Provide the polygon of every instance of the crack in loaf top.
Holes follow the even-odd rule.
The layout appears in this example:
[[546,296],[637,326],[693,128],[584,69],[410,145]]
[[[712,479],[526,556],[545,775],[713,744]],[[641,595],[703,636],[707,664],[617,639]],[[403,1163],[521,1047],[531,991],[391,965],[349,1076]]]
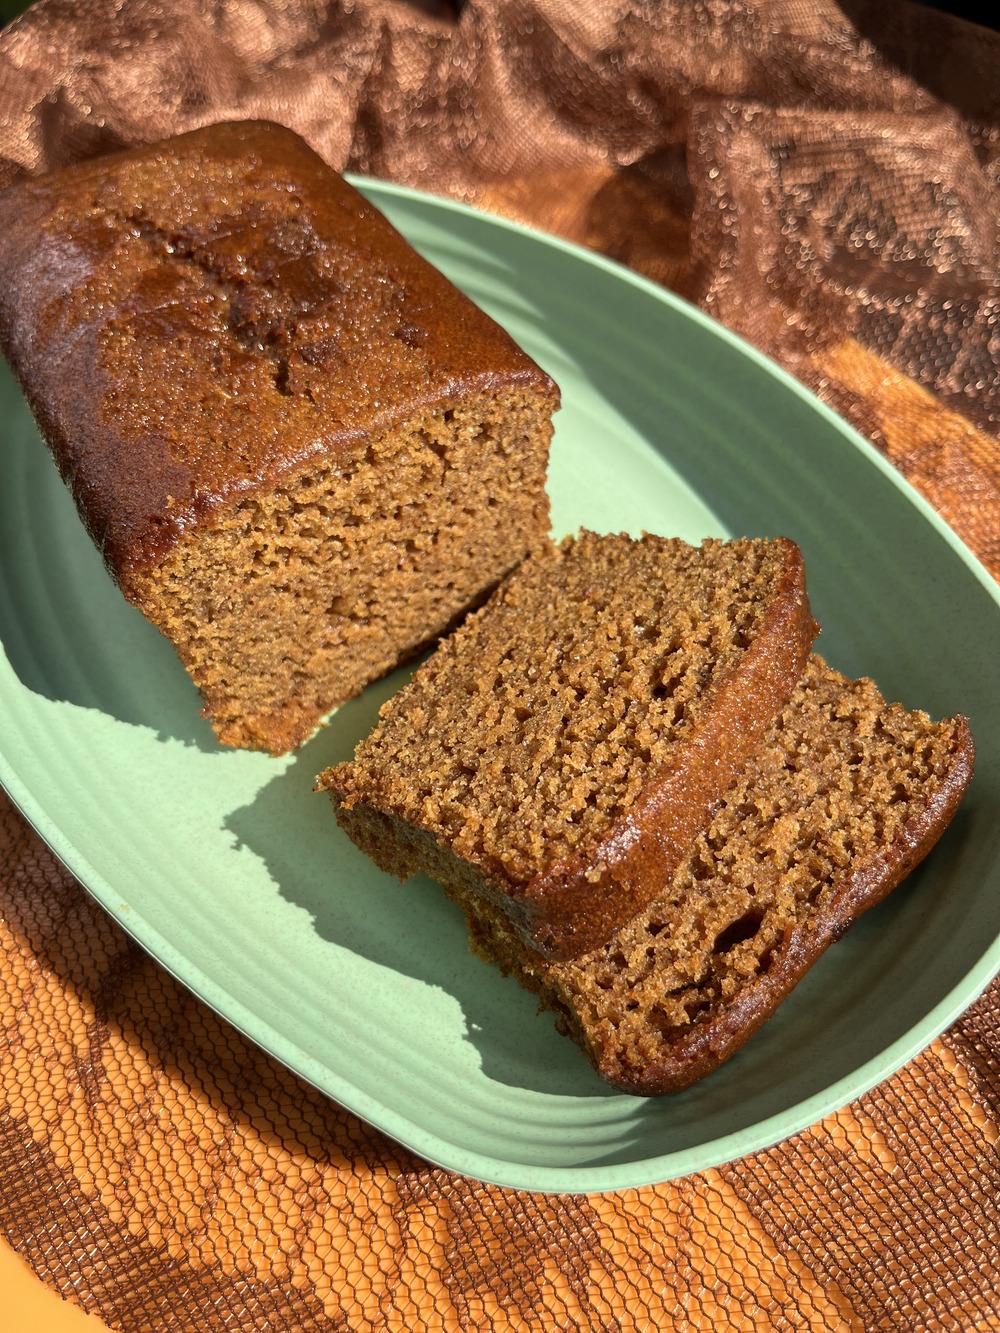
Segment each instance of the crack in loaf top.
[[272,123],[247,121],[220,124],[18,183],[0,196],[0,328],[10,357],[92,534],[120,582],[156,563],[190,525],[237,494],[266,485],[313,455],[326,460],[355,452],[368,436],[424,409],[444,406],[470,391],[520,387],[555,396],[555,386],[501,329],[415,252],[391,225],[294,133]]

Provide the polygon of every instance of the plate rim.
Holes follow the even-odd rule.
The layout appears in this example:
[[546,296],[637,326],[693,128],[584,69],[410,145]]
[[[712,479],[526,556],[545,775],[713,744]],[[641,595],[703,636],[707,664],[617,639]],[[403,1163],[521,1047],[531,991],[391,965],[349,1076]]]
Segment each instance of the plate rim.
[[[84,889],[159,966],[256,1046],[348,1110],[432,1164],[504,1188],[543,1193],[602,1193],[657,1184],[716,1167],[779,1143],[855,1100],[915,1057],[970,1006],[1000,970],[1000,936],[992,941],[976,962],[935,1006],[879,1053],[827,1087],[754,1124],[693,1145],[616,1164],[572,1167],[537,1165],[468,1150],[412,1121],[403,1113],[383,1103],[305,1051],[232,996],[131,908],[98,870],[65,838],[20,778],[0,746],[0,785],[56,858],[72,873]],[[815,411],[847,443],[884,474],[951,549],[1000,610],[1000,587],[966,544],[897,469],[849,423],[765,353],[682,297],[597,251],[469,204],[394,182],[348,173],[345,177],[377,205],[380,199],[400,199],[474,219],[480,226],[504,229],[602,270],[660,302],[732,348]],[[0,672],[15,674],[5,652],[0,655]]]

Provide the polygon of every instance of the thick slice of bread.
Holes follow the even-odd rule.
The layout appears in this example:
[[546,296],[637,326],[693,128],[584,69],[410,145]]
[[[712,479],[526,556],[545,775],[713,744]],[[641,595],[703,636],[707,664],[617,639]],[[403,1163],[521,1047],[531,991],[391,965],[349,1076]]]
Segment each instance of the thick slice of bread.
[[384,710],[377,729],[359,745],[354,759],[321,775],[344,829],[382,868],[403,878],[425,871],[454,891],[483,898],[500,910],[521,942],[550,958],[572,958],[602,943],[657,895],[789,697],[802,672],[816,628],[809,612],[801,554],[789,540],[706,541],[699,549],[678,540],[583,534],[526,561],[482,610],[446,641]]
[[468,913],[474,948],[540,994],[544,1005],[558,1012],[560,1028],[580,1042],[600,1075],[626,1091],[649,1096],[686,1087],[719,1066],[755,1032],[829,945],[908,874],[934,845],[953,815],[972,775],[974,746],[964,717],[936,723],[925,714],[886,704],[871,680],[849,681],[814,655],[793,697],[676,872],[665,878],[657,899],[602,947],[571,962],[549,963],[526,951],[502,915],[474,895],[451,891]]

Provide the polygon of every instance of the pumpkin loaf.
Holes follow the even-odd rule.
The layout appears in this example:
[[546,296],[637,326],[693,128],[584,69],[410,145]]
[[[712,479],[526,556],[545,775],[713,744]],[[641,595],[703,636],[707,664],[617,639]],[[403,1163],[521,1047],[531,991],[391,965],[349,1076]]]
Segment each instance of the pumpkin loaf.
[[578,1040],[601,1076],[625,1091],[648,1096],[684,1088],[716,1068],[758,1029],[816,960],[862,913],[879,901],[922,860],[947,826],[972,775],[974,748],[965,718],[933,723],[926,714],[886,704],[870,680],[848,681],[814,655],[794,695],[677,870],[663,879],[657,898],[600,948],[570,962],[548,962],[527,951],[505,917],[480,897],[449,887],[467,912],[474,948],[538,993],[564,1032]]
[[583,534],[531,557],[459,631],[443,642],[406,687],[384,706],[378,726],[359,746],[353,760],[321,774],[343,828],[383,869],[404,879],[423,870],[455,892],[495,905],[522,944],[550,958],[569,958],[595,948],[654,899],[787,700],[802,673],[816,629],[809,611],[800,552],[788,540],[707,541],[697,548],[673,539]]
[[203,696],[206,713],[223,743],[285,752],[309,735],[325,712],[431,640],[487,594],[548,532],[544,480],[557,390],[508,335],[417,254],[386,220],[291,131],[263,121],[221,124],[17,183],[0,195],[0,338],[81,513],[123,593],[172,641]]

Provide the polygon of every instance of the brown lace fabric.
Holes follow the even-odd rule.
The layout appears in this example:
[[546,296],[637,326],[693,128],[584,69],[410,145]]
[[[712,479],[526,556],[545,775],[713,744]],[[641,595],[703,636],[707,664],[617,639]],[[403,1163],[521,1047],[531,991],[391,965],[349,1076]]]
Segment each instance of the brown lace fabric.
[[[996,573],[1000,565],[1000,405],[997,218],[1000,214],[1000,38],[903,1],[821,0],[474,0],[456,8],[433,0],[44,0],[0,35],[0,180],[228,116],[271,116],[302,132],[333,164],[446,192],[586,243],[689,295],[785,363],[878,443]],[[944,1038],[860,1102],[773,1150],[679,1183],[593,1198],[520,1196],[451,1176],[415,1159],[295,1079],[186,994],[104,917],[4,801],[0,809],[0,1228],[44,1280],[121,1330],[723,1329],[1000,1330],[1000,988],[996,984]]]

